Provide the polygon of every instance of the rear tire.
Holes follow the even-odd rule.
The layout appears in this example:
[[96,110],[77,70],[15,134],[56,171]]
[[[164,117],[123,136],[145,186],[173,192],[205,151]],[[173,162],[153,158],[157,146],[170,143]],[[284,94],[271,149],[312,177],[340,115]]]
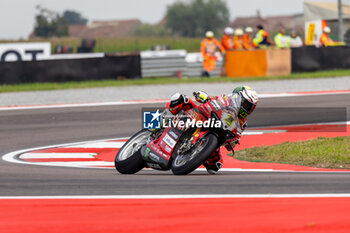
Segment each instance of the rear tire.
[[[218,140],[216,136],[210,133],[206,134],[202,139],[199,140],[204,140],[201,145],[202,147],[191,159],[191,156],[192,152],[187,153],[189,154],[180,155],[176,156],[172,164],[172,169],[171,167],[172,172],[176,175],[185,175],[190,173],[200,166],[215,150],[217,146],[218,142]],[[194,148],[196,149],[201,146],[199,145]]]
[[117,154],[115,158],[115,167],[118,172],[122,174],[134,174],[136,173],[145,167],[145,162],[142,158],[142,156],[140,152],[141,147],[146,144],[146,139],[153,133],[145,129],[143,129],[131,137],[122,147]]

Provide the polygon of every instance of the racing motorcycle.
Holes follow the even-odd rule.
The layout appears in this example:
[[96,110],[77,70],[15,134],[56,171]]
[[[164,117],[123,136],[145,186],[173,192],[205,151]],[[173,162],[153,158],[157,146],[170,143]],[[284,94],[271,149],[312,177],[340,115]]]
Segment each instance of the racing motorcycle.
[[[134,135],[124,144],[115,157],[115,169],[122,174],[134,174],[144,168],[151,168],[157,170],[171,170],[176,175],[185,175],[190,173],[203,164],[213,152],[219,151],[221,146],[225,145],[225,147],[233,152],[233,146],[231,142],[235,142],[236,134],[234,133],[238,121],[232,113],[216,107],[214,102],[218,100],[214,100],[205,104],[210,105],[208,109],[212,109],[209,119],[196,108],[185,111],[181,111],[174,117],[170,117],[173,115],[166,109],[164,110],[161,117],[164,123],[160,129],[151,130],[147,129],[143,129]],[[201,121],[204,124],[196,124]],[[185,125],[190,122],[189,127]]]

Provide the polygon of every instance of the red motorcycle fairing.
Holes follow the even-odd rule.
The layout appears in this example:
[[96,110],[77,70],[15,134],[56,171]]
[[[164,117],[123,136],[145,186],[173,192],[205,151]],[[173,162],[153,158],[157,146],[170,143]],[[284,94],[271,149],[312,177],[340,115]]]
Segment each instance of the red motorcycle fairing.
[[171,156],[177,143],[178,143],[183,132],[175,128],[168,127],[163,129],[164,130],[161,136],[155,140],[152,141],[144,147],[142,148],[141,153],[143,158],[147,163],[148,166],[156,169],[165,170],[169,170],[171,167]]
[[[149,143],[141,149],[141,154],[143,158],[146,162],[148,166],[155,169],[164,170],[169,170],[171,167],[171,157],[175,148],[181,137],[181,136],[186,130],[185,128],[180,130],[180,129],[173,127],[165,127],[161,136],[154,140]],[[223,103],[226,104],[225,98],[219,98],[219,100],[213,100],[201,105],[196,108],[186,109],[186,116],[190,118],[191,120],[202,121],[208,120],[210,118],[211,112],[215,112],[220,119],[223,114]],[[193,144],[200,138],[204,136],[208,131],[205,130],[196,132],[192,141]]]
[[204,135],[208,133],[208,131],[198,131],[200,132],[195,132],[193,135],[193,139],[191,143],[194,144],[199,140],[197,139],[199,139],[204,136]]

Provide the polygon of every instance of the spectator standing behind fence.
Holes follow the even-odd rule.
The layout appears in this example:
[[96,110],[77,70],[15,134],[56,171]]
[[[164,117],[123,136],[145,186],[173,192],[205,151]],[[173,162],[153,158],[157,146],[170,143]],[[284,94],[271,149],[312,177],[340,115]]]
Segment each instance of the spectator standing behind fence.
[[234,42],[233,37],[234,32],[233,28],[229,27],[226,27],[224,30],[224,34],[221,41],[222,47],[226,50],[233,50],[234,46]]
[[211,76],[210,75],[210,74],[216,66],[216,63],[217,57],[214,55],[218,47],[220,51],[223,55],[225,52],[225,50],[217,39],[214,38],[214,34],[212,31],[208,31],[207,33],[206,31],[206,38],[202,40],[200,50],[204,59],[203,64],[203,71],[202,76],[207,77]]
[[323,32],[323,33],[320,38],[320,46],[329,46],[334,44],[333,40],[329,37],[329,35],[331,31],[331,30],[328,26],[324,27]]
[[242,29],[241,28],[237,28],[235,31],[234,42],[234,49],[241,50],[243,49],[243,34],[244,34]]
[[295,30],[292,30],[291,35],[289,39],[290,47],[293,48],[299,47],[303,46],[303,42],[300,36],[298,36]]
[[274,40],[274,41],[276,45],[276,47],[281,48],[288,48],[289,46],[289,37],[285,35],[285,29],[283,28],[282,27],[279,31],[279,33],[275,35]]
[[269,46],[271,45],[271,43],[268,38],[269,34],[266,30],[265,31],[262,25],[257,25],[258,32],[253,40],[253,44],[255,48],[261,47],[262,45]]
[[243,36],[243,45],[244,49],[249,50],[253,48],[252,39],[252,35],[251,37],[253,30],[251,27],[247,27],[245,30],[245,34]]

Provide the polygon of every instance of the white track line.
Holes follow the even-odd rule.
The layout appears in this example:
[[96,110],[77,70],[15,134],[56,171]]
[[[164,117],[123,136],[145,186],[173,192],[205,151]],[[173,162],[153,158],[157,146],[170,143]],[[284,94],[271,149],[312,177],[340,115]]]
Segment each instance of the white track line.
[[[257,132],[270,133],[285,132],[289,130],[274,130],[273,128],[285,128],[303,126],[312,126],[317,125],[315,126],[330,125],[350,125],[350,121],[340,121],[336,122],[328,122],[310,123],[306,123],[294,124],[275,126],[271,126],[255,127],[259,130]],[[272,129],[273,130],[269,130],[271,127]],[[263,130],[267,128],[268,130]],[[243,134],[244,136],[244,131]]]
[[103,142],[111,140],[122,140],[130,138],[128,137],[124,137],[122,138],[104,139],[91,141],[87,141],[71,143],[61,144],[48,146],[31,148],[20,150],[14,151],[6,154],[2,156],[2,159],[7,162],[34,165],[38,165],[53,166],[49,164],[51,163],[32,163],[17,159],[18,156],[25,153],[30,153],[28,152],[34,151],[48,149],[63,147],[73,146],[78,145],[92,143]]
[[0,196],[0,200],[19,199],[26,199],[30,200],[37,199],[188,199],[209,198],[213,199],[222,198],[345,198],[350,198],[350,193],[327,193],[325,194],[237,194],[239,195],[231,194],[213,194],[203,195],[199,194],[177,195],[91,195],[93,196],[86,195],[68,196],[64,195],[60,196]]
[[[168,101],[168,99],[158,99],[156,100],[151,100],[129,101],[116,101],[110,102],[88,103],[84,103],[62,104],[41,105],[29,106],[1,106],[0,111],[19,110],[41,109],[62,108],[85,107],[92,107],[107,106],[126,105],[145,104],[164,103]],[[288,93],[282,93],[260,94],[259,97],[261,98],[272,98],[289,97],[304,96],[327,95],[350,94],[350,91],[345,91],[333,92],[329,92],[323,93],[295,93],[296,92]]]
[[53,166],[62,166],[69,167],[67,166],[74,167],[85,167],[102,166],[114,166],[114,162],[100,161],[80,161],[78,162],[51,162],[41,163],[44,165],[49,164]]
[[22,159],[49,159],[66,158],[93,158],[98,154],[94,153],[25,153],[19,156]]
[[126,142],[112,142],[106,141],[108,142],[100,142],[84,144],[80,144],[72,146],[68,146],[67,148],[121,148],[124,144]]
[[[98,162],[91,161],[93,162],[38,162],[34,163],[21,160],[17,159],[18,156],[22,154],[29,153],[32,151],[62,147],[80,147],[83,145],[92,144],[101,145],[107,141],[108,143],[120,143],[121,146],[124,142],[108,142],[112,140],[118,140],[129,139],[127,138],[115,138],[113,139],[106,139],[95,141],[89,141],[72,143],[64,144],[33,148],[11,152],[2,156],[2,159],[7,162],[25,164],[30,165],[53,166],[73,167],[82,168],[115,169],[112,167],[92,167],[95,166],[114,166],[114,162],[96,161]],[[299,173],[311,173],[309,172],[316,173],[314,172],[321,173],[349,173],[350,171],[302,171],[284,170],[262,169],[253,169],[231,168],[223,168],[219,171],[226,172],[277,172],[282,173],[286,172]],[[350,124],[350,121],[346,122],[340,122],[342,123],[337,122],[325,123],[326,124]],[[205,171],[205,169],[200,168],[195,171]],[[259,134],[261,133],[258,131],[253,132]],[[149,169],[143,169],[146,170],[151,170]]]
[[164,103],[168,101],[169,100],[152,100],[148,101],[121,101],[109,102],[89,103],[84,103],[64,104],[45,105],[27,106],[14,106],[0,107],[0,111],[19,110],[43,109],[64,108],[85,107],[92,107],[109,106],[126,105],[145,104]]
[[337,92],[330,92],[316,93],[318,92],[312,93],[294,93],[296,92],[289,93],[287,92],[283,93],[279,93],[263,94],[259,94],[259,98],[273,98],[288,97],[305,96],[323,95],[328,95],[345,94],[350,94],[350,91],[341,91]]

